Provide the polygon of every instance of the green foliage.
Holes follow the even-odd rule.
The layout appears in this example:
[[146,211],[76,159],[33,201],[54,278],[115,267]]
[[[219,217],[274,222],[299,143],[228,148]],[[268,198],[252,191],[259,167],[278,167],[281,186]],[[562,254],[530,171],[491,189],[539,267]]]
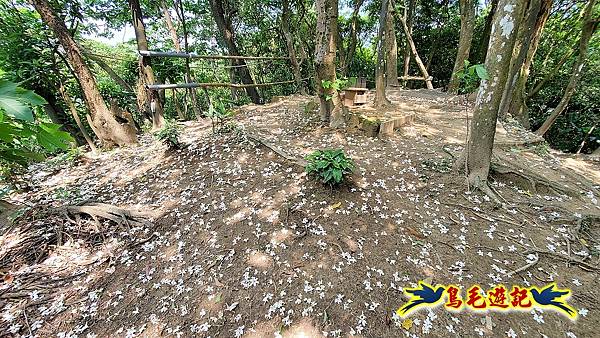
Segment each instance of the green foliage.
[[326,150],[318,150],[309,155],[306,159],[308,163],[305,168],[307,173],[315,176],[325,184],[337,185],[343,182],[347,175],[351,174],[355,168],[355,164],[351,158],[347,157],[341,149],[330,149]]
[[[343,77],[337,77],[335,81],[324,80],[323,79],[321,84],[323,89],[332,89],[336,91],[340,91],[346,89],[350,87],[356,83],[356,78],[354,77],[349,78]],[[326,100],[331,100],[332,97],[330,95],[326,95]]]
[[469,61],[465,59],[463,69],[458,72],[457,75],[461,85],[459,91],[461,93],[471,93],[475,91],[479,86],[480,81],[489,79],[488,73],[483,64],[479,64],[471,65]]
[[164,143],[170,150],[174,150],[181,149],[183,144],[179,141],[180,133],[180,127],[175,123],[169,120],[165,120],[165,126],[155,133],[155,138]]
[[[581,11],[586,2],[579,2],[573,6],[561,9],[558,14],[550,17],[543,31],[539,47],[536,53],[527,87],[529,91],[545,77],[553,75],[542,87],[538,93],[529,99],[528,104],[531,129],[535,130],[540,127],[560,101],[571,76],[573,63],[578,53],[573,53],[555,74],[554,69],[561,59],[571,51],[577,48],[578,39],[576,37],[581,29]],[[577,152],[582,142],[585,141],[582,153],[591,153],[600,146],[600,80],[600,34],[594,34],[589,43],[589,48],[585,64],[582,70],[582,76],[574,94],[571,99],[567,108],[556,120],[544,137],[552,148],[567,152]]]
[[223,131],[222,128],[226,123],[229,118],[233,116],[233,111],[227,108],[221,100],[217,100],[215,105],[210,105],[207,113],[207,117],[211,118],[212,128],[213,132]]
[[34,122],[32,109],[44,103],[43,99],[32,92],[19,87],[15,84],[4,80],[0,80],[0,164],[6,165],[15,164],[25,166],[30,162],[43,160],[47,154],[55,153],[56,151],[68,149],[73,139],[68,133],[59,130],[60,126],[52,123]]

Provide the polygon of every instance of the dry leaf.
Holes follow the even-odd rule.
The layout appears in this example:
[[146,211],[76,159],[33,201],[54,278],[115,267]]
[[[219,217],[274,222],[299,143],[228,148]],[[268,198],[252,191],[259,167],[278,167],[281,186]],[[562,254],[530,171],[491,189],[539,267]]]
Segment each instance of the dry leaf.
[[411,329],[413,325],[413,321],[410,319],[405,319],[402,323],[402,327],[407,331]]
[[8,284],[12,283],[14,280],[14,276],[12,274],[8,273],[3,277],[4,282]]
[[341,207],[342,203],[341,202],[337,202],[339,203],[336,203],[330,206],[330,210],[331,209],[333,210],[338,208]]

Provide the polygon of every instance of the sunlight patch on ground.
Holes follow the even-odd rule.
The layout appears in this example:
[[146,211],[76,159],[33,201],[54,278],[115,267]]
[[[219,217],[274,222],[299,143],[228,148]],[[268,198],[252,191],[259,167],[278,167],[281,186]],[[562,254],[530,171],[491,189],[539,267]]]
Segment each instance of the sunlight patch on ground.
[[248,257],[247,261],[249,265],[250,265],[256,268],[266,270],[272,267],[273,265],[273,261],[271,257],[264,253],[259,251],[253,251]]

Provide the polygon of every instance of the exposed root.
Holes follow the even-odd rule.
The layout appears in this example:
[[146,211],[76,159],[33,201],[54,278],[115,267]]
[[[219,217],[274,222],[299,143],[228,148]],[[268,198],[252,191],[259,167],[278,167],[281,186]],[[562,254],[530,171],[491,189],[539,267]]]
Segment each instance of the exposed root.
[[510,277],[518,273],[523,272],[529,269],[535,265],[539,262],[539,255],[535,255],[535,257],[533,261],[527,264],[522,267],[512,271],[506,274],[507,277]]
[[[137,234],[147,232],[151,224],[142,213],[102,203],[91,203],[83,205],[60,207],[39,207],[31,210],[15,221],[14,227],[0,238],[0,274],[3,274],[4,280],[19,280],[13,286],[0,290],[0,299],[28,299],[28,293],[21,293],[20,289],[26,289],[28,284],[39,283],[42,279],[50,291],[57,288],[81,274],[79,270],[83,267],[101,262],[110,258],[110,254],[98,254],[102,251],[108,253],[120,247],[135,246],[138,242]],[[62,278],[52,279],[44,277],[51,273]],[[109,247],[104,246],[110,241]],[[102,246],[105,250],[99,250]]]
[[287,154],[276,146],[265,140],[259,136],[248,133],[247,136],[250,139],[264,146],[293,164],[294,164],[303,168],[305,167],[307,163],[305,160],[297,158]]

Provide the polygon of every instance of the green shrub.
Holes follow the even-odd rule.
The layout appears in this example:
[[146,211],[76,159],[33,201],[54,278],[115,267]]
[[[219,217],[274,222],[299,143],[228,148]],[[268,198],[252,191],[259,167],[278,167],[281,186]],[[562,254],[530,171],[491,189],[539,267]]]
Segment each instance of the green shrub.
[[470,65],[470,62],[468,60],[464,60],[464,68],[457,73],[457,76],[460,81],[461,86],[458,91],[463,94],[475,92],[478,88],[481,80],[488,80],[489,78],[486,68],[483,64],[478,64]]
[[155,137],[168,147],[169,149],[174,150],[181,149],[182,145],[179,139],[180,133],[180,129],[177,124],[167,120],[165,123],[164,127],[159,130],[159,131],[155,133]]
[[344,181],[345,177],[353,172],[355,165],[352,159],[346,156],[342,149],[331,149],[327,150],[318,150],[309,155],[306,159],[308,163],[305,168],[306,172],[311,175],[315,175],[320,180],[324,183],[332,185],[337,185]]

